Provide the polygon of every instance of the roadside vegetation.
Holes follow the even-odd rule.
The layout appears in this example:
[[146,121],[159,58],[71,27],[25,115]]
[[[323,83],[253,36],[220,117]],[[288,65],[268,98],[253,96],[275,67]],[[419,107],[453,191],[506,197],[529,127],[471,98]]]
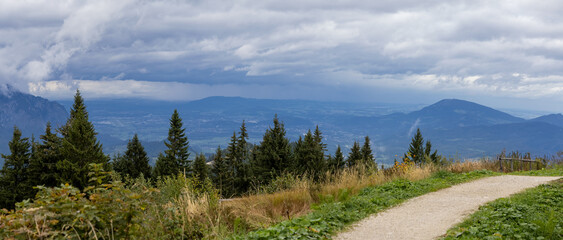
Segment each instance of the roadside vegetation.
[[[560,179],[555,182],[543,185],[509,197],[496,200],[482,207],[468,219],[454,228],[450,229],[444,239],[563,239],[563,192],[563,179]],[[563,168],[560,166],[551,171],[535,171],[531,174],[538,175],[552,175],[552,173],[559,171],[559,177]]]
[[[406,153],[389,168],[378,167],[373,156],[369,137],[365,137],[363,143],[354,142],[349,154],[344,156],[339,146],[333,154],[328,154],[319,127],[293,142],[286,138],[284,124],[275,117],[259,145],[249,144],[244,121],[239,132],[234,132],[226,149],[218,147],[209,164],[203,153],[190,159],[188,138],[177,110],[172,114],[168,137],[165,143],[168,149],[159,156],[155,166],[151,167],[143,147],[136,134],[130,141],[124,154],[111,158],[103,153],[82,98],[78,91],[67,124],[54,131],[48,125],[40,143],[22,137],[19,129],[15,128],[9,155],[1,155],[6,161],[0,173],[0,237],[6,239],[211,239],[330,238],[330,234],[357,220],[416,196],[481,177],[495,175],[499,169],[498,162],[488,160],[461,162],[441,157],[418,129]],[[538,160],[537,166],[546,167],[547,162]],[[557,170],[548,170],[550,174],[558,174]],[[543,169],[533,174],[545,174]]]

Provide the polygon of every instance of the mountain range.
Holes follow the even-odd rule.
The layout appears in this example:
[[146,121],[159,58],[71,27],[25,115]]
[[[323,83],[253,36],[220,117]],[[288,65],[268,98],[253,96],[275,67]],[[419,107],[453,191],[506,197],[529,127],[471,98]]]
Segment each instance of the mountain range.
[[[171,102],[144,100],[85,100],[90,118],[99,133],[98,137],[109,155],[125,151],[127,141],[137,132],[152,160],[165,148],[163,142],[167,135],[169,125],[168,120],[173,110],[178,109],[183,120],[193,153],[212,153],[219,145],[225,148],[234,131],[238,130],[244,119],[250,137],[249,142],[258,144],[267,128],[272,125],[272,119],[276,114],[285,125],[288,137],[293,141],[317,125],[323,133],[329,152],[333,153],[339,144],[346,153],[354,141],[363,141],[364,136],[369,135],[378,163],[390,164],[401,156],[407,149],[414,131],[419,127],[425,139],[431,140],[433,146],[442,156],[464,158],[493,157],[503,150],[529,152],[535,156],[550,155],[563,150],[563,114],[552,114],[530,119],[519,118],[498,110],[471,102],[455,99],[445,99],[431,105],[409,104],[323,102],[299,100],[270,100],[233,97],[211,97],[191,102]],[[8,153],[7,143],[11,138],[14,124],[18,126],[26,136],[38,136],[43,133],[46,122],[51,121],[55,127],[64,124],[68,115],[66,110],[73,104],[69,101],[54,102],[12,90],[0,95],[0,152]]]

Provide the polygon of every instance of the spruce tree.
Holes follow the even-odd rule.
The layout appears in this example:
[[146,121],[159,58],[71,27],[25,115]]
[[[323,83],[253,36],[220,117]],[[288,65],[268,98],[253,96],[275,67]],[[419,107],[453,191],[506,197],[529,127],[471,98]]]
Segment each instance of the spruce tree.
[[355,141],[351,149],[351,150],[347,159],[347,163],[348,167],[352,167],[357,165],[357,164],[361,162],[363,157],[361,151],[359,144],[357,141]]
[[229,180],[229,186],[225,189],[225,193],[230,196],[238,194],[237,193],[238,170],[240,169],[238,157],[239,159],[239,150],[237,142],[237,136],[234,131],[230,142],[227,148],[227,152],[225,155],[227,166],[227,177]]
[[211,171],[212,175],[212,179],[221,196],[225,196],[226,192],[225,189],[228,182],[228,175],[227,177],[228,171],[228,167],[223,156],[222,150],[221,149],[219,145],[214,156],[213,157],[213,163]]
[[0,208],[14,209],[16,203],[28,198],[33,197],[35,191],[34,190],[32,185],[29,185],[29,175],[28,171],[29,159],[31,154],[30,150],[31,146],[29,142],[28,138],[22,138],[22,132],[16,127],[14,127],[13,135],[12,139],[9,143],[10,155],[6,155],[2,154],[1,156],[5,159],[3,167],[0,171]]
[[88,119],[88,114],[82,98],[78,89],[74,99],[74,104],[71,110],[71,114],[65,126],[60,130],[63,136],[62,143],[61,152],[63,160],[57,163],[58,181],[65,183],[70,183],[77,188],[82,189],[88,185],[90,166],[91,163],[96,163],[107,164],[109,159],[102,151],[102,146],[96,137],[97,133],[95,132],[93,124]]
[[336,150],[335,153],[334,157],[332,157],[331,162],[331,167],[332,171],[339,171],[343,169],[345,167],[346,163],[342,153],[340,145],[338,145]]
[[268,183],[274,178],[289,170],[289,167],[292,166],[291,151],[289,141],[286,137],[286,132],[283,122],[281,124],[276,114],[273,121],[274,126],[269,128],[264,135],[256,157],[256,163],[253,169],[259,181]]
[[418,128],[416,133],[413,137],[410,145],[408,150],[408,154],[413,161],[414,163],[419,165],[425,162],[425,155],[424,148],[423,143],[424,145],[424,140],[420,131]]
[[241,193],[247,192],[250,187],[250,169],[248,147],[248,135],[245,124],[244,119],[240,128],[239,136],[237,140],[237,159],[236,157],[237,162],[236,177],[235,181],[237,186],[236,190],[238,194],[243,194]]
[[371,168],[376,167],[375,160],[371,148],[371,144],[369,136],[366,136],[365,139],[364,144],[361,149],[362,159],[363,163],[367,168]]
[[198,180],[199,184],[203,184],[204,182],[208,177],[208,169],[205,156],[204,156],[202,152],[201,154],[197,155],[194,161],[194,166],[193,166],[195,178]]
[[46,124],[45,134],[40,136],[41,141],[38,146],[35,154],[36,158],[39,163],[37,167],[40,167],[41,171],[39,180],[41,184],[47,187],[55,187],[61,184],[57,179],[58,174],[57,171],[57,163],[63,159],[61,152],[62,144],[62,140],[57,134],[52,132],[51,126],[50,122]]
[[128,175],[133,178],[137,178],[142,174],[146,178],[150,178],[151,172],[151,168],[149,164],[149,159],[145,150],[138,138],[138,134],[135,134],[132,139],[128,142],[127,146],[127,150],[123,156],[117,158],[117,161],[114,161],[114,170],[119,173],[123,176]]
[[189,155],[188,149],[189,145],[188,139],[185,134],[185,129],[182,128],[183,124],[181,119],[176,109],[175,108],[170,120],[170,126],[167,141],[164,142],[167,148],[164,154],[160,154],[155,166],[155,176],[163,176],[174,175],[180,172],[184,172],[190,175],[192,171],[190,162],[188,159]]

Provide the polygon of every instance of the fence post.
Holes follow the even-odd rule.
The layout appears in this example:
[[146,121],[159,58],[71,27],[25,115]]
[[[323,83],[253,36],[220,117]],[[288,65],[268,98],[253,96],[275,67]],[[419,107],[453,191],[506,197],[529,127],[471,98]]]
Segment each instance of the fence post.
[[529,164],[529,169],[531,172],[532,168],[532,162],[530,158],[529,161],[530,159]]
[[523,169],[524,160],[523,162],[524,159],[519,159],[520,171],[524,170]]
[[503,172],[502,161],[501,157],[499,155],[497,158],[499,162],[500,171]]
[[513,169],[514,162],[514,158],[510,158],[511,172],[515,171]]

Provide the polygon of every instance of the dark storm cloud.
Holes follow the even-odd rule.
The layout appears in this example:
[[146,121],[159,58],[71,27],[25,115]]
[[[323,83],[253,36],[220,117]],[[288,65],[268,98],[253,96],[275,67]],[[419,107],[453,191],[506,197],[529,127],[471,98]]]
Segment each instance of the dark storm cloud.
[[[257,91],[277,93],[279,89],[317,86],[335,90],[340,87],[428,91],[439,93],[454,91],[470,94],[489,94],[535,98],[547,97],[562,100],[563,84],[563,3],[557,1],[270,1],[48,1],[42,2],[0,1],[0,80],[23,88],[35,94],[51,97],[68,96],[76,86],[97,97],[128,96],[181,99],[192,99],[217,94],[255,96],[242,90],[246,87]],[[197,95],[183,94],[179,89],[189,92],[199,88]],[[241,91],[228,92],[234,86]],[[126,89],[116,90],[117,85]]]

